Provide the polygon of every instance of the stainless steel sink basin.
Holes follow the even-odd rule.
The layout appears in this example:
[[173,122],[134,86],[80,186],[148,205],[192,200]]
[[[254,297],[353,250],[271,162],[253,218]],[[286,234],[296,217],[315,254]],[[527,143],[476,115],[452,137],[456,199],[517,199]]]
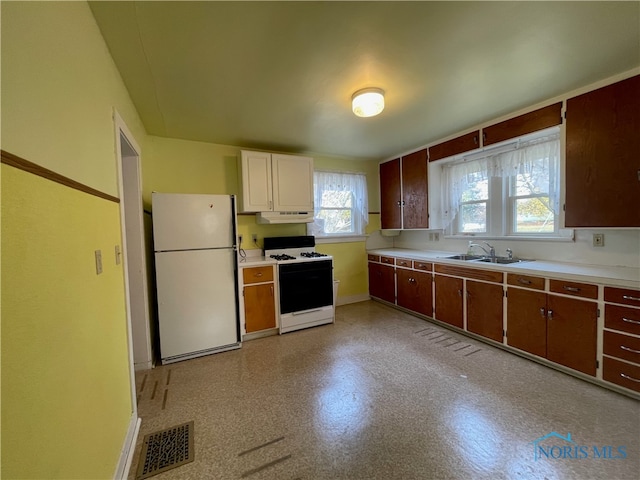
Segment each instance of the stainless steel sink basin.
[[480,259],[477,261],[489,263],[505,264],[509,264],[527,262],[531,261],[533,260],[518,259],[514,258],[500,257],[493,258],[487,257],[485,257]]
[[475,260],[480,260],[484,258],[484,257],[480,255],[475,255],[459,254],[457,255],[449,256],[443,258],[451,259],[468,261]]

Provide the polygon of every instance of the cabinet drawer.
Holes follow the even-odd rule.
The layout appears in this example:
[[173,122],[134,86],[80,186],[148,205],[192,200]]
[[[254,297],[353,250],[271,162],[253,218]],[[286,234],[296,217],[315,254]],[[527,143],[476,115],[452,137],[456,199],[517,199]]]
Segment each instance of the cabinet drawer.
[[381,256],[380,259],[381,262],[385,264],[391,265],[395,265],[394,258],[392,257]]
[[605,327],[609,329],[622,331],[634,334],[640,335],[640,310],[612,305],[606,304],[605,307]]
[[530,276],[518,274],[509,273],[507,276],[507,283],[510,285],[519,286],[534,289],[540,290],[544,290],[545,284],[545,279],[541,277]]
[[551,292],[560,293],[582,297],[584,298],[597,299],[598,293],[598,287],[595,285],[559,280],[550,280],[550,284],[549,289]]
[[396,266],[398,266],[408,268],[412,268],[412,266],[413,260],[403,259],[398,258],[395,262]]
[[451,265],[436,264],[434,268],[436,272],[446,274],[487,281],[499,283],[503,283],[503,273],[501,272],[480,270],[471,268],[460,267]]
[[368,261],[379,262],[380,262],[380,257],[381,256],[377,255],[368,254]]
[[424,262],[418,261],[414,261],[414,269],[418,270],[431,271],[432,269],[432,265],[433,264]]
[[640,291],[638,290],[617,288],[613,287],[604,287],[604,298],[606,302],[618,303],[640,307]]
[[273,281],[273,266],[265,266],[263,267],[259,267],[243,268],[243,282],[245,285],[255,283],[268,282]]
[[635,391],[640,392],[640,366],[637,366],[607,357],[603,357],[603,379]]
[[633,362],[640,365],[640,338],[613,332],[605,331],[604,334],[603,353],[607,355]]

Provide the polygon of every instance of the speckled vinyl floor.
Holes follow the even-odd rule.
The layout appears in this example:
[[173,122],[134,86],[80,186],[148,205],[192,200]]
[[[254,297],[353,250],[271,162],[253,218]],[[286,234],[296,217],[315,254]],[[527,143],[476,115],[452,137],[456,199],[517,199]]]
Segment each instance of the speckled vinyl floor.
[[[640,475],[640,402],[580,380],[468,338],[376,302],[371,301],[338,307],[336,324],[245,342],[241,349],[139,372],[136,379],[142,425],[129,478],[134,479],[142,441],[145,434],[193,420],[195,433],[195,461],[153,477],[159,479],[247,479],[251,480],[390,479],[638,479]],[[554,431],[558,435],[533,443]]]

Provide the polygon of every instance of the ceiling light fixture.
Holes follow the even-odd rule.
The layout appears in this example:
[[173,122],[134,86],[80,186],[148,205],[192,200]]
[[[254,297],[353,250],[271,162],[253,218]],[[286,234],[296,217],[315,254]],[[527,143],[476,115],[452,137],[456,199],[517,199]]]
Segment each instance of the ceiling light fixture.
[[354,93],[352,97],[352,110],[355,115],[361,117],[370,117],[375,116],[382,112],[384,108],[384,90],[377,88],[365,88]]

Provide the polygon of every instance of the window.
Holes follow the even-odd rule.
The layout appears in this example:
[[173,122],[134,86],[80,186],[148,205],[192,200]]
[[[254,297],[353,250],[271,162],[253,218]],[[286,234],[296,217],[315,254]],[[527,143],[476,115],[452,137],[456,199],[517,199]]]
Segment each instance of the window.
[[318,236],[344,236],[363,235],[365,227],[368,222],[368,208],[366,175],[357,173],[329,172],[318,171],[314,173],[314,223],[308,224],[307,230],[308,234]]
[[443,166],[443,217],[451,234],[459,235],[510,236],[559,236],[558,214],[559,194],[559,129],[555,128],[536,138],[523,139],[468,157],[460,162],[454,161]]

